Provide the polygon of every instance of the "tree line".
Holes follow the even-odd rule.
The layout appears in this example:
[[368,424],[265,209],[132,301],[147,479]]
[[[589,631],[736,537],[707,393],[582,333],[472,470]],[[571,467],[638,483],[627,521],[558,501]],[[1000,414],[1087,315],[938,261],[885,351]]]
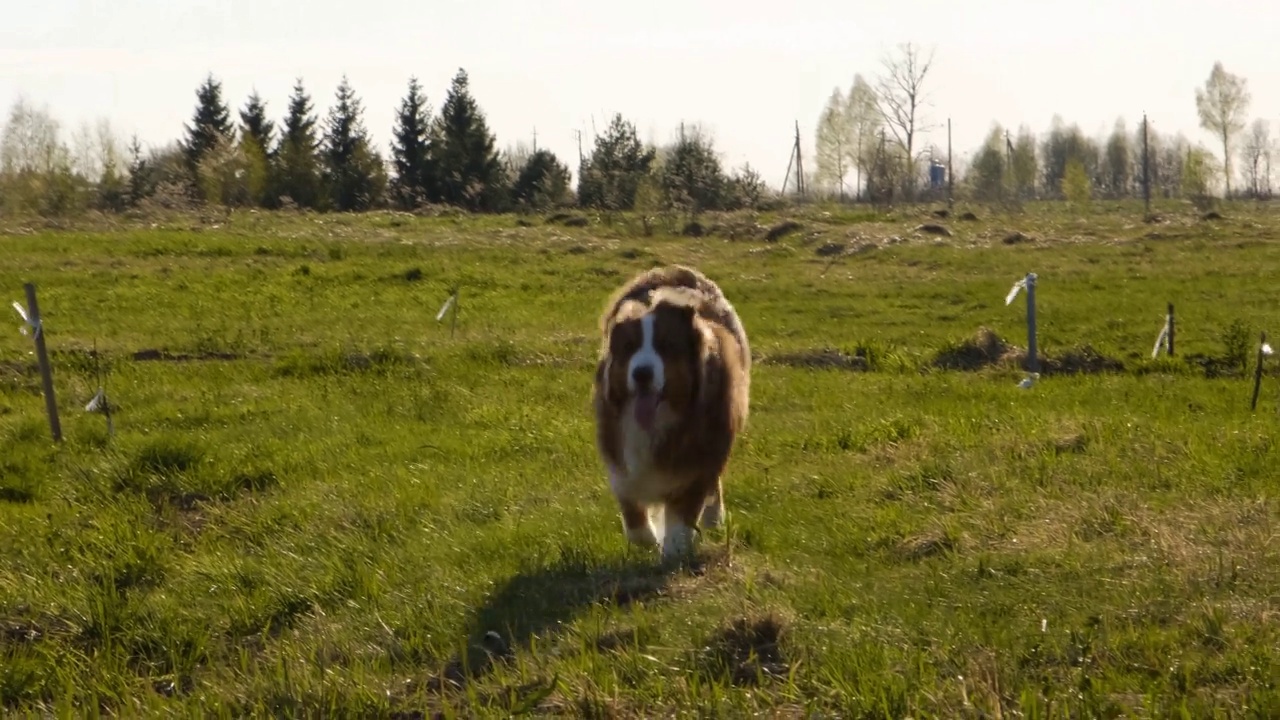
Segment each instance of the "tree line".
[[[1213,136],[1222,158],[1182,134],[1161,134],[1146,119],[1131,128],[1120,118],[1108,137],[1095,139],[1056,116],[1047,132],[1039,137],[1024,125],[1015,132],[994,122],[984,142],[962,168],[952,168],[955,195],[984,203],[1044,199],[1082,201],[1093,198],[1165,197],[1203,198],[1211,194],[1218,179],[1222,181],[1226,197],[1270,198],[1272,194],[1272,159],[1277,151],[1266,118],[1247,119],[1252,96],[1245,79],[1228,72],[1217,62],[1202,87],[1195,90],[1195,101],[1201,127]],[[871,81],[858,72],[847,92],[836,87],[823,107],[816,130],[816,182],[827,195],[877,200],[897,198],[921,199],[942,194],[935,182],[946,174],[927,172],[931,165],[947,162],[947,150],[920,147],[919,133],[934,128],[926,114],[928,104],[927,81],[934,57],[907,43],[882,60],[881,73]],[[1244,183],[1232,185],[1237,172]]]
[[[55,117],[20,98],[12,105],[0,136],[0,212],[56,216],[92,209],[117,212],[150,204],[166,207],[216,206],[352,211],[389,207],[412,211],[443,205],[471,212],[545,211],[572,207],[597,209],[610,218],[622,211],[637,211],[647,230],[661,218],[694,220],[703,211],[757,208],[777,197],[748,164],[731,171],[723,166],[712,139],[696,125],[685,126],[665,145],[641,142],[634,124],[617,113],[578,160],[576,189],[568,165],[550,151],[518,143],[501,152],[463,69],[456,71],[437,112],[414,76],[396,110],[388,157],[376,151],[364,122],[362,101],[344,75],[322,119],[302,79],[295,80],[283,116],[275,120],[256,90],[234,112],[212,73],[195,89],[196,105],[177,140],[144,151],[136,136],[125,146],[106,120],[77,128],[68,144]],[[1013,132],[994,123],[984,143],[954,176],[956,196],[984,202],[1138,197],[1149,187],[1153,197],[1204,197],[1218,179],[1225,181],[1227,195],[1271,196],[1273,144],[1265,119],[1246,125],[1250,96],[1246,81],[1216,65],[1195,99],[1202,125],[1220,145],[1223,158],[1180,135],[1162,134],[1146,123],[1130,128],[1121,120],[1107,138],[1092,138],[1058,118],[1040,137],[1024,126]],[[847,93],[836,87],[823,109],[816,132],[816,186],[829,195],[880,202],[930,200],[943,196],[934,165],[947,157],[920,137],[938,126],[929,116],[928,82],[934,56],[908,43],[884,59],[878,77],[856,75]],[[1234,168],[1245,182],[1232,187]]]
[[699,212],[758,206],[766,197],[765,184],[749,165],[730,173],[723,167],[712,140],[697,127],[683,128],[673,142],[657,147],[639,141],[634,124],[618,114],[578,163],[578,188],[572,188],[569,166],[549,150],[519,145],[501,152],[469,85],[466,69],[458,69],[436,113],[417,79],[412,77],[395,115],[389,158],[377,153],[363,119],[363,103],[344,75],[326,115],[321,119],[301,78],[295,82],[283,117],[276,123],[256,90],[234,114],[212,73],[197,87],[195,107],[178,141],[144,152],[136,137],[124,149],[105,119],[94,130],[80,128],[69,147],[61,138],[59,123],[47,112],[19,98],[12,107],[0,138],[0,212],[60,215],[90,208],[116,212],[150,202],[169,207],[200,204],[273,209],[290,207],[326,211],[358,211],[388,207],[410,210],[446,205],[471,212],[539,211],[578,206],[613,212],[642,210],[648,224],[659,216],[695,218]]

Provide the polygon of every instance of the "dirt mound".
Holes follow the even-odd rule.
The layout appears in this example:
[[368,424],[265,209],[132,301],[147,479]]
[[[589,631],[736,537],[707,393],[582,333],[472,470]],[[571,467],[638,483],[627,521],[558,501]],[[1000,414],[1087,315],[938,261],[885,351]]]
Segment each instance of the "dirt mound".
[[735,686],[755,686],[767,679],[785,678],[790,672],[790,662],[781,648],[786,629],[783,620],[774,614],[753,618],[738,618],[716,632],[708,644],[705,668],[709,676],[728,679]]
[[1009,359],[1010,355],[1021,351],[1005,342],[989,329],[981,327],[973,337],[960,343],[953,344],[939,351],[931,364],[941,369],[971,371],[998,364]]
[[682,235],[688,237],[702,237],[708,233],[705,227],[699,223],[695,221],[685,225],[681,232]]
[[952,235],[951,231],[943,225],[928,223],[926,224],[922,224],[916,227],[914,231],[919,232],[947,237],[951,237]]
[[1077,348],[1074,348],[1059,356],[1046,358],[1041,361],[1042,373],[1067,375],[1080,374],[1096,374],[1108,372],[1120,372],[1124,370],[1124,365],[1120,360],[1103,355],[1087,344]]
[[805,351],[762,357],[761,363],[813,369],[837,369],[855,371],[865,371],[870,369],[870,360],[862,350],[852,355],[830,347],[817,350]]
[[765,237],[766,241],[771,242],[775,242],[785,236],[802,229],[802,225],[794,220],[786,220],[771,227]]
[[[1008,344],[984,326],[971,339],[945,347],[934,356],[932,366],[948,370],[974,371],[991,366],[1008,366],[1022,369],[1026,367],[1027,352],[1024,348]],[[1043,375],[1095,374],[1125,371],[1125,366],[1120,360],[1104,355],[1086,344],[1068,350],[1064,353],[1050,356],[1041,354],[1039,358],[1039,372]]]
[[545,224],[559,224],[566,227],[585,227],[589,225],[589,220],[585,216],[572,214],[564,212],[559,212],[548,216],[545,220]]
[[134,352],[131,356],[134,361],[154,361],[173,362],[219,360],[234,360],[243,359],[243,355],[237,353],[212,351],[195,353],[173,353],[166,350],[154,349],[145,349]]

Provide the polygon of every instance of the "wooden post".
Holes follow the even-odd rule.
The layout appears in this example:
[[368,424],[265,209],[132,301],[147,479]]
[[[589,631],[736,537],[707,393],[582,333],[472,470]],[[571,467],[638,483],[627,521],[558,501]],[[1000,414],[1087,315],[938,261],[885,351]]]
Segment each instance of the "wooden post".
[[1172,357],[1175,352],[1175,322],[1174,305],[1170,301],[1167,308],[1167,323],[1168,327],[1167,344],[1167,354]]
[[1263,372],[1264,353],[1263,348],[1266,342],[1266,334],[1264,331],[1261,335],[1260,342],[1257,354],[1253,391],[1251,401],[1251,411],[1256,410],[1260,389]]
[[31,282],[24,285],[27,301],[27,307],[30,323],[33,327],[33,333],[37,357],[42,378],[43,390],[52,437],[55,442],[61,442],[62,436],[55,395],[51,369],[49,363],[42,321],[38,305],[35,286]]
[[1027,323],[1028,329],[1028,370],[1033,373],[1039,371],[1037,340],[1037,327],[1035,293],[1036,281],[1037,277],[1035,273],[1028,273],[1026,280]]

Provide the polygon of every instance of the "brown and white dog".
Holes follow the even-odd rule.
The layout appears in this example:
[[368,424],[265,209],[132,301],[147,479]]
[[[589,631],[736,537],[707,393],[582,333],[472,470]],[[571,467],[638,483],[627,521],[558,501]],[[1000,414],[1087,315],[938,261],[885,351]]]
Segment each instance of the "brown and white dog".
[[620,508],[627,540],[646,547],[660,544],[663,559],[680,558],[690,552],[697,527],[714,527],[724,519],[722,476],[737,435],[744,429],[748,415],[751,356],[746,333],[733,306],[715,283],[697,270],[682,266],[667,266],[641,273],[617,290],[609,300],[600,319],[602,346],[593,387],[597,448],[607,468],[609,484]]

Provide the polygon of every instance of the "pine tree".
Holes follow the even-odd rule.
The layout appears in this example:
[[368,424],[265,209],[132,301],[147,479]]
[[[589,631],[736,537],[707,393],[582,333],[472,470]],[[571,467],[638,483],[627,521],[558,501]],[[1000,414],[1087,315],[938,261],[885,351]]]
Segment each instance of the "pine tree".
[[436,123],[438,137],[433,154],[439,171],[440,196],[443,202],[464,207],[474,211],[499,209],[505,190],[504,175],[494,136],[490,133],[483,113],[470,93],[468,74],[461,68],[453,79]]
[[234,130],[230,118],[230,110],[223,100],[221,83],[210,74],[196,91],[198,102],[190,127],[184,124],[185,138],[182,145],[188,168],[194,177],[197,173],[200,162],[207,153],[225,139],[229,139],[233,136]]
[[276,154],[277,158],[278,176],[276,191],[278,195],[287,196],[300,207],[317,208],[323,199],[320,193],[318,145],[316,130],[317,118],[313,113],[310,96],[305,91],[302,80],[298,79],[294,86]]
[[695,128],[686,133],[682,125],[680,137],[671,149],[663,166],[660,181],[668,203],[671,207],[685,210],[692,222],[701,211],[720,209],[724,203],[724,195],[727,182],[719,159],[709,138],[703,136],[699,129]]
[[372,148],[362,120],[363,106],[344,75],[337,89],[335,105],[330,109],[324,145],[324,175],[333,207],[340,211],[365,210],[379,203],[385,184],[385,173],[381,159]]
[[152,177],[152,169],[147,159],[143,157],[141,145],[135,134],[131,140],[129,151],[131,160],[128,169],[128,198],[131,205],[136,206],[155,189]]
[[275,150],[274,144],[275,124],[267,117],[265,104],[255,90],[250,96],[244,108],[240,110],[241,134],[240,148],[247,171],[245,181],[246,191],[250,202],[258,206],[272,207],[276,205],[271,191]]
[[265,104],[255,90],[250,96],[244,108],[239,113],[241,124],[241,134],[243,138],[251,138],[268,158],[273,158],[275,154],[274,137],[276,124],[267,117]]
[[393,194],[398,205],[405,209],[412,209],[423,202],[439,201],[435,171],[429,134],[431,112],[417,79],[410,77],[408,95],[401,102],[393,132],[392,152],[395,177],[392,182]]
[[641,181],[649,172],[655,158],[655,150],[647,148],[639,141],[634,125],[616,113],[605,133],[596,137],[592,155],[582,163],[579,172],[578,196],[580,205],[613,210],[629,210],[633,208],[637,191]]
[[540,210],[564,204],[568,197],[569,185],[569,169],[557,159],[555,155],[547,150],[538,150],[531,155],[521,169],[512,189],[512,199],[523,207]]

